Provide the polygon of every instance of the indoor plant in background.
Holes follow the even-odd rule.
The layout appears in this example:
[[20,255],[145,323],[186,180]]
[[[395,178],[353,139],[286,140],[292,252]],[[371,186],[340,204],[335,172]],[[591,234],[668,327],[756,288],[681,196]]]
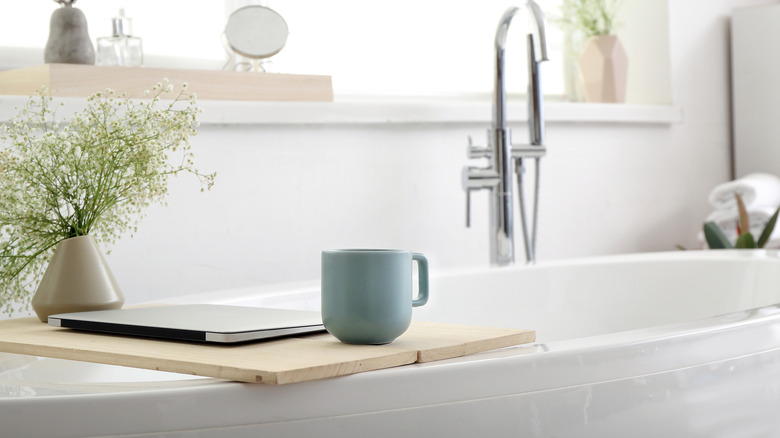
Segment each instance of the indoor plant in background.
[[[56,115],[58,108],[44,91],[34,95],[13,119],[0,130],[0,300],[5,313],[26,308],[37,285],[37,290],[32,300],[34,310],[45,322],[51,309],[72,311],[120,307],[124,300],[94,242],[112,244],[126,231],[134,231],[147,205],[165,200],[169,176],[184,172],[197,176],[203,190],[212,186],[215,174],[202,174],[194,166],[190,137],[196,134],[197,116],[201,110],[194,95],[185,96],[186,84],[176,95],[171,84],[165,80],[146,93],[148,98],[137,102],[108,90],[89,97],[83,110],[64,120],[59,120]],[[88,293],[82,291],[95,288],[104,289]],[[171,100],[160,100],[169,95]]]
[[625,101],[628,66],[628,58],[619,38],[614,34],[616,17],[620,4],[620,0],[563,0],[560,7],[561,17],[558,22],[568,33],[571,46],[583,48],[574,51],[578,53],[578,69],[586,100],[590,102],[606,102],[621,103]]
[[704,235],[710,249],[752,249],[763,248],[770,239],[780,213],[780,206],[774,213],[768,221],[757,241],[750,232],[749,215],[742,199],[739,194],[735,193],[738,212],[737,239],[733,245],[723,232],[715,222],[706,222],[703,227]]

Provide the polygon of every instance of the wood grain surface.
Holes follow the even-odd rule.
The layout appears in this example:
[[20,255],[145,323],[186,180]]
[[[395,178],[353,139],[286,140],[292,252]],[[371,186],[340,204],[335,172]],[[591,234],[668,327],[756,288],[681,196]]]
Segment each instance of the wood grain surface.
[[345,345],[327,333],[235,345],[214,345],[92,333],[54,327],[41,323],[36,317],[0,321],[0,351],[4,352],[91,362],[181,373],[253,383],[284,384],[334,377],[399,366],[417,362],[427,362],[457,357],[535,341],[535,331],[421,322],[414,322],[407,332],[391,344],[381,345]]
[[158,68],[79,65],[75,64],[46,64],[37,66],[4,71],[0,71],[0,95],[18,95],[29,96],[44,86],[48,87],[52,96],[67,97],[86,97],[111,87],[119,95],[126,93],[128,97],[143,98],[145,90],[149,90],[157,83],[166,78],[179,90],[182,83],[187,82],[189,92],[197,95],[198,99],[217,100],[298,101],[333,101],[332,81],[330,76],[205,70],[162,69]]

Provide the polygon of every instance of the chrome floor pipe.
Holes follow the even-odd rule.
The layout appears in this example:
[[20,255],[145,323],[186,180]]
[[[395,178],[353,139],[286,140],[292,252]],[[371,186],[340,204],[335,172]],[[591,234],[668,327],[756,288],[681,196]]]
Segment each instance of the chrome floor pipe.
[[467,196],[467,227],[470,221],[470,191],[483,189],[490,191],[489,202],[490,223],[489,228],[490,258],[492,264],[505,265],[514,264],[513,202],[513,171],[517,172],[521,220],[526,244],[526,256],[529,263],[535,260],[536,225],[538,214],[538,171],[536,181],[536,194],[534,202],[533,222],[529,230],[522,186],[522,158],[534,158],[537,162],[537,170],[539,159],[547,153],[544,144],[544,129],[543,100],[539,70],[539,63],[548,60],[547,56],[544,15],[538,5],[532,0],[527,0],[527,9],[535,26],[536,39],[532,31],[527,34],[528,56],[528,116],[529,144],[512,144],[511,131],[507,126],[507,99],[505,69],[505,52],[506,38],[512,19],[521,12],[521,8],[511,7],[501,17],[495,35],[495,59],[492,125],[488,133],[488,146],[469,145],[468,158],[487,158],[487,167],[464,166],[462,183]]

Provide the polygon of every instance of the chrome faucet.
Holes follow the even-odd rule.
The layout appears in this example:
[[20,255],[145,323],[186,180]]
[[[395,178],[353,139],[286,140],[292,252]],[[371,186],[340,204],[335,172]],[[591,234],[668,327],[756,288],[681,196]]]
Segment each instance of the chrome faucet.
[[[527,8],[535,24],[539,50],[532,31],[527,34],[529,79],[528,88],[528,110],[529,144],[515,145],[511,144],[511,131],[507,128],[506,113],[505,46],[506,36],[513,18],[521,12],[520,8],[514,7],[507,10],[500,19],[495,36],[495,67],[493,101],[492,127],[488,132],[488,147],[473,145],[469,139],[468,158],[488,158],[488,167],[464,167],[463,186],[467,196],[466,204],[466,225],[470,227],[470,194],[472,190],[486,189],[490,191],[490,260],[492,264],[507,265],[514,263],[512,180],[513,171],[517,172],[520,211],[525,241],[526,259],[531,264],[535,259],[536,223],[538,204],[539,174],[539,159],[545,155],[543,103],[539,73],[539,63],[548,60],[547,56],[544,15],[538,5],[532,0],[527,0]],[[524,167],[523,158],[536,158],[536,177],[532,233],[529,237],[524,203],[522,181]]]

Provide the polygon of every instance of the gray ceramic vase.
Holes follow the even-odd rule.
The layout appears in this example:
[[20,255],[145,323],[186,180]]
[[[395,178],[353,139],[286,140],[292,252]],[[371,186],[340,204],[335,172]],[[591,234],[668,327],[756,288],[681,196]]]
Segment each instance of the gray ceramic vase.
[[44,63],[95,64],[95,50],[88,33],[87,21],[84,12],[67,4],[52,13],[50,24],[50,32],[44,54]]
[[47,322],[49,315],[72,312],[113,309],[121,308],[124,303],[124,297],[105,259],[91,236],[80,236],[67,239],[59,243],[32,300],[32,307],[41,321]]

